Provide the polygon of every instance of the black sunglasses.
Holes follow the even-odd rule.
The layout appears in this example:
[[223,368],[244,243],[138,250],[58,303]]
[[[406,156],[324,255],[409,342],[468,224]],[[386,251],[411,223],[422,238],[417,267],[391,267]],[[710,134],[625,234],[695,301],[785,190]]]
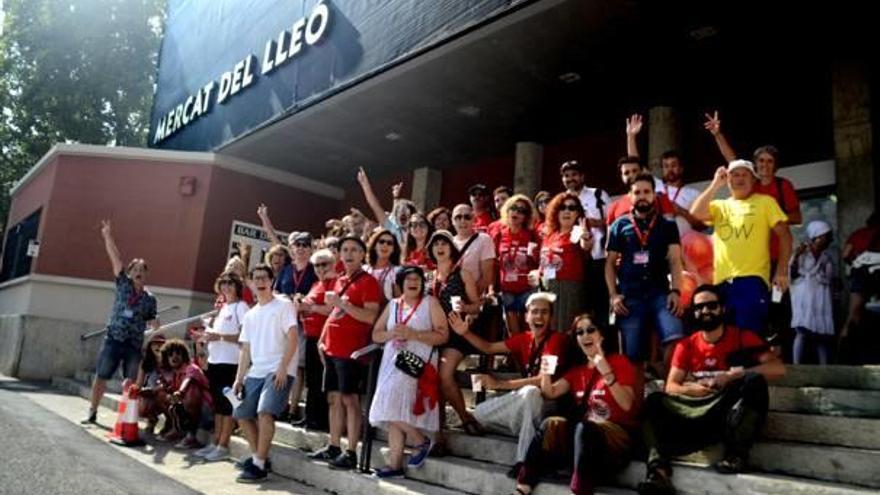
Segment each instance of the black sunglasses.
[[579,337],[585,334],[591,334],[596,332],[599,330],[597,326],[592,325],[586,328],[577,328],[575,331],[575,335]]
[[311,244],[307,242],[304,242],[298,241],[293,243],[294,247],[311,247]]
[[720,302],[716,301],[712,301],[708,302],[695,304],[692,306],[694,312],[699,312],[704,309],[708,309],[711,311],[716,311],[721,308]]
[[429,224],[425,222],[417,222],[415,223],[410,223],[410,225],[409,225],[411,229],[418,228],[423,228],[427,229],[429,226]]
[[470,220],[474,217],[473,216],[469,214],[458,214],[453,217],[454,220]]
[[323,268],[331,265],[331,262],[325,261],[325,262],[314,263],[314,267],[319,268]]
[[568,204],[564,204],[560,207],[560,211],[566,211],[579,212],[581,211],[581,207],[580,205],[576,205],[572,203],[566,203]]
[[530,213],[530,209],[526,207],[522,206],[512,206],[508,209],[512,212],[520,213],[521,214],[525,214]]
[[389,245],[393,246],[394,245],[394,241],[389,239],[379,239],[378,241],[377,239],[377,244],[384,245]]

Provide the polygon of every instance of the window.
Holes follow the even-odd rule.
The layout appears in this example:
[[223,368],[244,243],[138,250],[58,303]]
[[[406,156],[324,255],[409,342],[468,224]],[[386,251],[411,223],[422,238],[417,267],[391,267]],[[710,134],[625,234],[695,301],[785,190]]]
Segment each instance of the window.
[[2,268],[0,272],[0,283],[8,280],[27,275],[31,272],[32,257],[28,255],[28,246],[32,239],[36,241],[40,222],[41,210],[38,210],[22,221],[10,228],[7,233],[3,251]]

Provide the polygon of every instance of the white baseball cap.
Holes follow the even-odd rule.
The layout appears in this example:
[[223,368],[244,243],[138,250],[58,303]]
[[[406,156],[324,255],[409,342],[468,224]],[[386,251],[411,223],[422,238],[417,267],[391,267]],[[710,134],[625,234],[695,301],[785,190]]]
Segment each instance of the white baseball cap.
[[727,167],[728,173],[736,169],[741,168],[746,168],[751,172],[753,176],[758,177],[754,164],[750,161],[746,160],[739,159],[729,162]]

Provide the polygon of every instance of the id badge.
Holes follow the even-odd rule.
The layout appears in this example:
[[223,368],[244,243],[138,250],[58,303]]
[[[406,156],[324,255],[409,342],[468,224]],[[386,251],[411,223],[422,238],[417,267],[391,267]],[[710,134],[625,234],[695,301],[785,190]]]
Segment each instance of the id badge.
[[132,310],[130,309],[125,309],[122,314],[123,317],[127,319],[129,319],[133,318],[134,314]]
[[517,282],[519,277],[518,278],[518,273],[515,271],[510,271],[505,273],[504,281],[507,282]]
[[544,268],[543,273],[545,279],[548,280],[554,280],[556,277],[556,268],[551,266],[549,266]]
[[637,265],[645,265],[649,263],[650,255],[649,251],[645,250],[634,252],[633,263]]

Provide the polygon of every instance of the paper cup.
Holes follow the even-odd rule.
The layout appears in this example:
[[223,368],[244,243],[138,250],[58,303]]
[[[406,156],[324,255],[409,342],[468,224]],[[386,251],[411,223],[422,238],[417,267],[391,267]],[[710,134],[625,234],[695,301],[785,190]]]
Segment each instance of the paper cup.
[[334,291],[326,291],[325,294],[325,301],[330,301],[335,298],[336,294]]
[[527,255],[531,257],[535,256],[538,245],[536,242],[529,242],[528,245],[527,251]]
[[554,355],[543,355],[541,358],[541,368],[546,374],[553,375],[556,370],[558,362],[558,356]]
[[471,376],[472,386],[472,390],[475,394],[483,391],[482,375],[478,374],[472,374]]
[[773,303],[778,303],[782,302],[783,292],[780,287],[774,284],[772,287],[772,292],[771,299]]
[[450,299],[451,306],[453,311],[458,312],[462,311],[461,310],[462,300],[462,296],[451,296]]
[[237,409],[239,405],[243,402],[238,398],[231,387],[225,387],[223,391],[225,396],[232,406],[233,409]]

